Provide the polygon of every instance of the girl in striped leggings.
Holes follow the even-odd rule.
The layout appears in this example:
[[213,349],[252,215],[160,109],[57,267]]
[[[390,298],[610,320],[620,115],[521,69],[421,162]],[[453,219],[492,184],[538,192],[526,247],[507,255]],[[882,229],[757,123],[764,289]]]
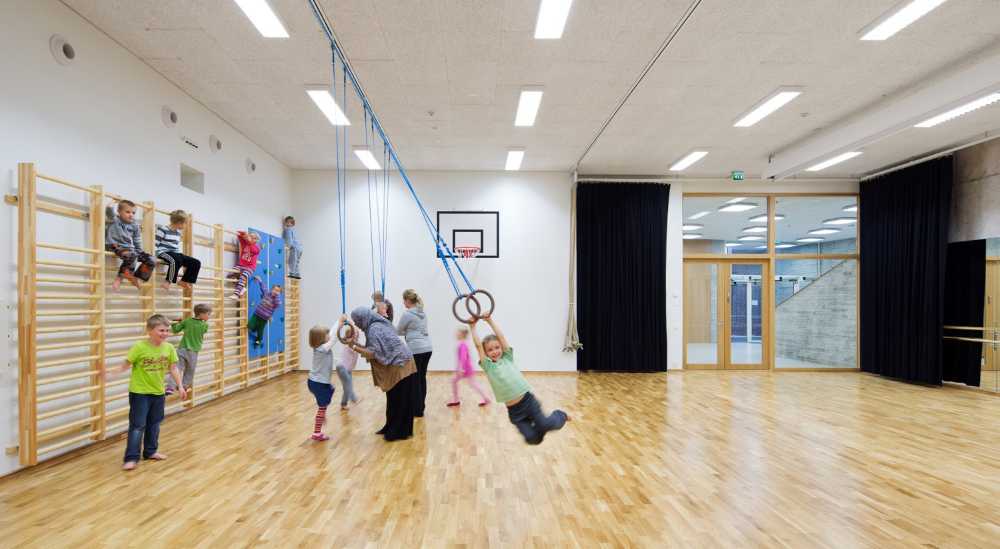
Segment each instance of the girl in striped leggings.
[[246,288],[256,268],[259,255],[261,250],[259,244],[259,236],[255,233],[244,231],[238,231],[239,247],[239,255],[236,267],[239,273],[233,273],[237,279],[236,286],[234,290],[233,297],[237,299],[241,298],[246,292]]

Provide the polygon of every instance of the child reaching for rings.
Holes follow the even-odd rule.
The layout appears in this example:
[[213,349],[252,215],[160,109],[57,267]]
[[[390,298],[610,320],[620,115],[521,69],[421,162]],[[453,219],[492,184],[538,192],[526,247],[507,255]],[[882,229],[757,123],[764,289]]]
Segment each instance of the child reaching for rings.
[[480,366],[486,374],[497,401],[503,402],[507,405],[509,419],[517,428],[528,444],[536,445],[542,442],[547,432],[561,429],[570,418],[565,412],[558,410],[547,416],[543,413],[540,402],[534,397],[527,382],[514,363],[513,351],[499,327],[491,317],[487,315],[484,319],[494,333],[480,340],[475,328],[478,320],[471,321],[471,331],[480,359]]

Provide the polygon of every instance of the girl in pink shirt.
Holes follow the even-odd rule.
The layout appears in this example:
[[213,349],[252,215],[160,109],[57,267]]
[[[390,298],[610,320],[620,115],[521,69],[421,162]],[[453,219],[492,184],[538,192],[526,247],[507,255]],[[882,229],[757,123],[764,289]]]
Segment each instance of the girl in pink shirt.
[[476,382],[475,377],[475,371],[471,359],[470,351],[467,342],[469,331],[468,327],[459,327],[456,332],[456,337],[458,341],[457,352],[457,357],[458,361],[454,376],[452,380],[453,396],[452,401],[448,402],[446,406],[456,406],[460,405],[458,385],[463,380],[467,382],[481,397],[479,406],[484,406],[489,404],[490,400]]
[[234,289],[233,297],[237,299],[241,298],[246,291],[246,288],[256,268],[261,249],[258,243],[260,238],[256,233],[245,231],[238,231],[239,249],[238,260],[236,266],[238,273],[232,273],[237,280],[236,286]]

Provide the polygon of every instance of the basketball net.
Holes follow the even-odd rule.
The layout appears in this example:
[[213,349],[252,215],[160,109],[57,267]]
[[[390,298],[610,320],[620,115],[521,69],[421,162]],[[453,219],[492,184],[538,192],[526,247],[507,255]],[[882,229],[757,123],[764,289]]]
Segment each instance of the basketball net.
[[465,259],[469,259],[475,257],[479,253],[480,249],[478,246],[455,246],[455,250],[459,256]]

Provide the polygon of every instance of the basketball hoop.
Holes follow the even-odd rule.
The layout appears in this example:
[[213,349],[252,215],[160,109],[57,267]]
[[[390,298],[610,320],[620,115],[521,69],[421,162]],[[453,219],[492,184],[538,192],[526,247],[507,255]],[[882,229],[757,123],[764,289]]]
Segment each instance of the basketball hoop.
[[475,257],[480,251],[480,246],[455,246],[455,252],[461,257],[465,259],[469,259]]

